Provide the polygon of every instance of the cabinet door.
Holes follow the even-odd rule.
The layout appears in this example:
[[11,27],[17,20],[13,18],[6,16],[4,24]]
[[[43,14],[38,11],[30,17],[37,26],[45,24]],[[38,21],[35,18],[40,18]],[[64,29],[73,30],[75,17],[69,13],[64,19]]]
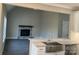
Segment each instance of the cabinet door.
[[68,55],[76,55],[77,53],[77,45],[75,44],[71,44],[73,45],[66,45],[65,54]]
[[77,45],[77,55],[79,55],[79,45]]

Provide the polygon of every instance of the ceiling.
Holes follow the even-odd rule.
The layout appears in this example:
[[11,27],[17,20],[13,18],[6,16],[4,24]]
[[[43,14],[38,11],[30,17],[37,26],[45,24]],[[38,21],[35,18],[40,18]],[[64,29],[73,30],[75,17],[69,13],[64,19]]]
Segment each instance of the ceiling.
[[73,7],[79,7],[79,3],[57,3],[60,4],[65,5]]
[[[79,3],[40,3],[43,4],[53,6],[60,7],[73,10],[79,10]],[[10,5],[6,4],[6,8],[8,12],[12,10],[15,6]]]
[[79,3],[45,3],[45,4],[53,6],[65,8],[75,10],[79,10]]

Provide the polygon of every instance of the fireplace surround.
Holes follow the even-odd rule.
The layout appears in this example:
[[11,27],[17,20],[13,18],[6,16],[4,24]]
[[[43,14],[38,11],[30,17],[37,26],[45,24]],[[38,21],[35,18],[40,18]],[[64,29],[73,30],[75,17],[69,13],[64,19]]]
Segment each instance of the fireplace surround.
[[32,38],[32,30],[33,26],[29,25],[19,25],[18,36],[19,40],[20,39]]

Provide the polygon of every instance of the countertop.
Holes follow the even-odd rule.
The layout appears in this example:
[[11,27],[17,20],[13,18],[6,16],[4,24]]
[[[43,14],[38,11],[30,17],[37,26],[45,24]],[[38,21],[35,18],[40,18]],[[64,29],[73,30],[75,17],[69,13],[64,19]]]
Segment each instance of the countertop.
[[[47,39],[40,39],[34,38],[36,39],[32,38],[34,39],[29,39],[31,43],[35,44],[37,47],[43,47],[47,45],[42,42],[49,42]],[[79,43],[77,43],[68,39],[52,39],[54,40],[50,40],[50,42],[58,42],[59,43],[65,45],[78,44],[79,44]]]

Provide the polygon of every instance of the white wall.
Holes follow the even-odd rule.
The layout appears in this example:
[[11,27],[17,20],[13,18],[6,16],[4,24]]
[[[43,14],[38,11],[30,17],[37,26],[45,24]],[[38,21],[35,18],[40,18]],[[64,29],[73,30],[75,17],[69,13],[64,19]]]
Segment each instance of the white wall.
[[34,26],[33,31],[33,36],[39,36],[39,32],[40,28],[39,24],[40,22],[40,15],[39,11],[35,11],[30,9],[20,8],[16,7],[16,8],[12,10],[12,11],[8,13],[8,19],[7,24],[8,22],[7,27],[8,25],[7,30],[7,38],[15,38],[15,40],[18,36],[18,25],[33,25]]
[[42,20],[41,21],[41,27],[42,25],[41,29],[41,33],[40,33],[42,37],[47,38],[51,38],[49,37],[56,38],[58,37],[58,20],[59,14],[58,13],[48,12],[42,12],[41,15]]

